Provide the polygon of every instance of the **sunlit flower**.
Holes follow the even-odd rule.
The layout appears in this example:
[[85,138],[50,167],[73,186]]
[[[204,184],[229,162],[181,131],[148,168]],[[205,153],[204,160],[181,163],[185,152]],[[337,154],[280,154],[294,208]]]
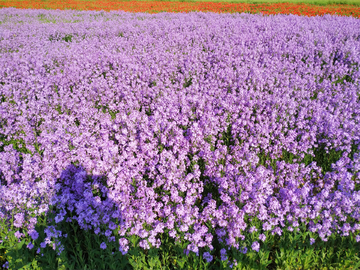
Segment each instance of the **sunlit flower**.
[[251,247],[252,249],[253,250],[257,252],[259,252],[260,246],[260,244],[256,241],[254,242],[253,242]]

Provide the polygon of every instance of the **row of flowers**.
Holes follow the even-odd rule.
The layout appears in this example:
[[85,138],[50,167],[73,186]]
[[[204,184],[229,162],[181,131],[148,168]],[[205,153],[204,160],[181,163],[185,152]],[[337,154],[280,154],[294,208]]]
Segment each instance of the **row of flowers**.
[[124,2],[120,1],[95,1],[73,0],[57,0],[43,1],[39,0],[31,1],[22,1],[14,0],[12,1],[1,2],[0,7],[13,7],[25,9],[29,8],[38,9],[57,9],[64,10],[68,9],[85,10],[103,10],[107,11],[114,10],[121,10],[129,12],[146,12],[150,13],[169,12],[190,12],[194,11],[203,12],[228,13],[252,13],[275,14],[292,14],[306,16],[315,16],[328,14],[346,16],[360,17],[360,7],[344,5],[319,6],[307,4],[283,3],[269,3],[261,4],[239,3],[224,3],[202,2],[173,2],[151,1],[128,1]]

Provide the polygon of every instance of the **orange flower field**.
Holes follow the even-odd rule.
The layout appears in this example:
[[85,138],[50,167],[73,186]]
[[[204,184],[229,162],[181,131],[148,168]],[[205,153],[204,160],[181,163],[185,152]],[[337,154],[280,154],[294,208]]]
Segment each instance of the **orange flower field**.
[[92,1],[70,0],[51,0],[47,1],[37,0],[26,1],[15,0],[11,1],[0,1],[0,7],[12,7],[25,9],[29,8],[36,9],[58,9],[62,10],[66,9],[87,10],[102,10],[106,11],[115,10],[122,10],[128,12],[146,12],[150,13],[169,12],[185,12],[200,11],[205,12],[228,13],[238,12],[272,14],[293,14],[305,16],[314,16],[328,14],[347,16],[360,17],[360,7],[344,5],[319,6],[307,4],[281,3],[269,4],[227,3],[197,2],[164,2],[154,1],[150,2],[136,1],[129,1],[125,2],[119,1]]

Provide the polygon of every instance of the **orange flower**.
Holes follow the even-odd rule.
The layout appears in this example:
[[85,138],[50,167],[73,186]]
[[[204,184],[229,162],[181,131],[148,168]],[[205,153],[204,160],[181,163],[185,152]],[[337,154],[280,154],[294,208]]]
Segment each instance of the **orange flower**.
[[284,3],[264,4],[234,3],[192,2],[162,2],[154,1],[150,2],[134,1],[129,1],[125,2],[117,0],[101,1],[67,0],[50,0],[46,1],[38,0],[25,1],[19,0],[12,0],[8,1],[0,0],[0,7],[13,7],[25,9],[27,8],[40,9],[64,9],[87,10],[102,10],[106,11],[115,10],[122,10],[128,12],[146,12],[150,13],[167,12],[190,12],[194,11],[224,13],[240,13],[244,12],[249,13],[278,14],[293,14],[307,16],[315,16],[327,14],[335,14],[343,16],[347,16],[360,17],[360,7],[348,5],[342,5],[320,6],[305,4]]

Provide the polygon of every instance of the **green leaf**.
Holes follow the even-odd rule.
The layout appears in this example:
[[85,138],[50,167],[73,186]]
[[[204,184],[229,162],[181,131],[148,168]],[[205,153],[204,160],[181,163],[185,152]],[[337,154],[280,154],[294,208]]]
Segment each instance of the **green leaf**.
[[17,249],[20,250],[23,246],[25,242],[25,239],[22,240],[22,241],[17,244]]
[[22,269],[31,269],[32,263],[33,262],[30,262],[28,263],[21,268]]

